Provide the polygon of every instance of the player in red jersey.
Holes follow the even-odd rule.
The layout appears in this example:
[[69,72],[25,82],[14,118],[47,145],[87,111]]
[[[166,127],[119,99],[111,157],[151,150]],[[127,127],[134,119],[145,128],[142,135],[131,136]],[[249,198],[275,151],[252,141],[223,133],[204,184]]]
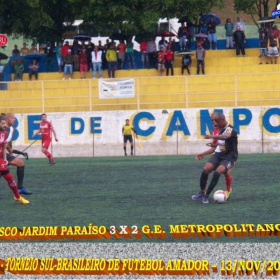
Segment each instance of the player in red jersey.
[[47,121],[47,116],[46,114],[42,114],[41,117],[42,122],[40,122],[40,128],[38,132],[34,133],[33,137],[34,136],[40,133],[42,137],[42,147],[41,151],[48,157],[50,165],[51,165],[55,164],[55,160],[53,159],[52,155],[48,150],[49,146],[51,142],[51,133],[53,133],[56,142],[57,141],[58,141],[55,130],[51,123],[52,122]]
[[[197,160],[201,160],[206,155],[213,154],[218,144],[218,139],[212,139],[214,140],[210,143],[205,144],[210,147],[210,149],[202,153],[198,154],[195,158]],[[233,167],[233,165],[231,168],[227,169],[227,172],[223,175],[225,175],[226,189],[225,191],[228,198],[232,191],[231,185],[232,181],[231,169],[232,171]],[[213,124],[214,127],[212,131],[211,130],[211,135],[219,135],[220,131],[219,127],[216,124],[214,120],[215,114],[214,112],[211,116],[211,120]],[[204,190],[205,192],[206,188],[207,183],[206,181]]]
[[28,204],[30,202],[21,196],[20,196],[17,185],[12,176],[8,168],[8,162],[7,158],[6,147],[8,142],[7,141],[8,134],[5,130],[6,123],[5,118],[4,116],[0,116],[0,173],[2,177],[6,180],[11,190],[13,191],[14,195],[14,200],[18,201],[24,204]]

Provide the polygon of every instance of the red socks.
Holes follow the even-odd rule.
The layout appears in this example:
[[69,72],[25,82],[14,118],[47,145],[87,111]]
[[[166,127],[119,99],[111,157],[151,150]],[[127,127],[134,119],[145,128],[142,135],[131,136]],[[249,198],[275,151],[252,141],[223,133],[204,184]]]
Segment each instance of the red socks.
[[227,189],[227,191],[230,191],[232,182],[232,176],[231,175],[227,175],[225,178]]
[[50,160],[52,157],[51,153],[47,152],[49,151],[47,149],[44,153]]
[[3,175],[4,178],[7,182],[11,190],[13,191],[14,195],[17,199],[20,198],[20,193],[19,195],[18,189],[16,183],[13,178],[11,174],[12,173],[7,173],[9,174]]

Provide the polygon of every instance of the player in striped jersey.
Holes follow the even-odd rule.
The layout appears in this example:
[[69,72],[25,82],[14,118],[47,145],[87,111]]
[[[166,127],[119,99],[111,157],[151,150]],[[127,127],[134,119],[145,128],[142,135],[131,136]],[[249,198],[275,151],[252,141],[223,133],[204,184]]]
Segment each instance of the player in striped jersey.
[[8,135],[5,129],[6,124],[5,117],[1,115],[0,118],[0,172],[1,176],[5,179],[13,193],[14,193],[14,200],[18,201],[24,204],[28,204],[30,202],[21,196],[20,195],[17,185],[14,180],[8,168],[8,163],[6,149]]
[[17,150],[13,149],[12,144],[12,137],[14,132],[14,128],[13,127],[16,119],[14,114],[10,113],[7,113],[5,117],[6,124],[5,131],[6,131],[8,135],[7,142],[8,143],[7,148],[8,153],[7,154],[7,159],[9,163],[9,165],[12,165],[17,167],[17,183],[19,191],[20,194],[24,194],[29,195],[33,193],[29,191],[25,188],[23,186],[24,175],[25,165],[24,161],[19,158],[14,156],[13,154],[22,155],[28,160],[28,154]]

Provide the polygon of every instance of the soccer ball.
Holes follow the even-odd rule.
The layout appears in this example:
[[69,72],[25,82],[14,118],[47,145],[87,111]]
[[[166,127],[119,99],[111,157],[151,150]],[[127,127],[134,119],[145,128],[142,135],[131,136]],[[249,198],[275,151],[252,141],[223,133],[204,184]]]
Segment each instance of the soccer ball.
[[219,190],[215,192],[213,196],[215,202],[219,203],[223,203],[226,202],[227,198],[227,196],[225,192],[226,191],[220,190]]

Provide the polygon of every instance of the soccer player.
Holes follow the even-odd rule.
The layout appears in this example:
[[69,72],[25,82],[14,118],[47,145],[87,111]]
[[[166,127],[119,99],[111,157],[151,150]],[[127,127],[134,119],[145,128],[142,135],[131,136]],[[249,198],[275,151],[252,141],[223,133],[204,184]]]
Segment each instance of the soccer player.
[[41,117],[42,122],[40,122],[40,128],[38,132],[34,133],[33,137],[38,134],[40,133],[42,137],[42,147],[41,151],[48,157],[50,165],[51,165],[55,164],[55,160],[53,159],[52,155],[48,150],[48,148],[51,142],[51,133],[53,133],[56,142],[57,141],[58,141],[55,130],[51,123],[52,122],[47,121],[47,116],[46,114],[42,114]]
[[129,120],[127,119],[126,118],[125,124],[122,128],[122,133],[124,141],[124,147],[123,145],[125,156],[127,156],[126,148],[126,144],[128,140],[129,141],[131,146],[131,154],[133,157],[133,147],[132,134],[132,130],[135,134],[137,138],[137,132],[136,132],[132,125],[129,124]]
[[16,119],[14,114],[10,113],[9,113],[4,116],[6,124],[5,129],[7,133],[7,143],[8,143],[6,148],[8,152],[7,154],[7,158],[9,165],[12,165],[17,167],[17,184],[19,193],[29,195],[33,193],[29,191],[25,188],[23,186],[24,175],[25,165],[24,161],[17,157],[13,156],[13,154],[22,155],[28,160],[28,154],[14,149],[12,147],[12,138],[14,130],[14,128],[13,127]]
[[[216,148],[218,144],[218,139],[213,139],[212,143],[207,143],[206,145],[210,147],[212,147],[211,148],[204,152],[199,154],[195,157],[196,160],[200,160],[203,159],[204,156],[214,153]],[[228,198],[232,191],[231,185],[232,181],[232,177],[231,172],[233,168],[233,166],[229,169],[226,170],[228,171],[224,174],[225,176],[226,188],[225,192]],[[216,112],[211,115],[211,120],[213,124],[213,129],[211,132],[212,135],[218,135],[220,132],[220,130],[214,120]],[[205,193],[206,187],[207,181],[206,180],[204,190],[203,190]]]
[[8,167],[8,163],[6,150],[7,140],[8,135],[6,131],[5,130],[6,123],[5,118],[2,114],[0,117],[0,173],[4,178],[7,182],[11,190],[13,191],[14,195],[14,200],[18,201],[24,204],[28,204],[30,202],[21,196],[20,196],[17,185],[13,178],[13,177],[9,171]]
[[[197,200],[202,199],[202,203],[209,203],[209,196],[218,182],[219,178],[221,174],[225,174],[235,163],[238,157],[238,152],[237,148],[238,144],[237,137],[237,133],[233,126],[230,125],[226,120],[224,114],[220,113],[215,113],[213,118],[215,122],[220,129],[219,135],[204,135],[205,139],[218,139],[218,144],[215,150],[215,154],[211,156],[209,160],[203,168],[200,180],[200,192],[197,194],[192,196],[192,200]],[[213,170],[214,172],[212,179],[205,194],[205,187],[207,183],[208,177]]]

